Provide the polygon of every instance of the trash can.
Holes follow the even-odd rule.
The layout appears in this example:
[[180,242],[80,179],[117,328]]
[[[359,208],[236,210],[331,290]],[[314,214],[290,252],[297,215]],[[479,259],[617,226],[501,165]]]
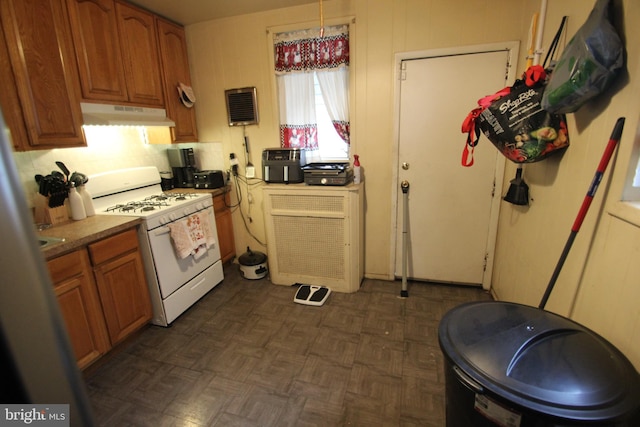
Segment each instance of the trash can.
[[606,340],[594,332],[567,318],[536,308],[513,303],[495,302],[480,302],[460,305],[446,313],[439,325],[439,343],[445,359],[446,427],[486,427],[609,426],[624,427],[640,426],[640,375],[626,357]]

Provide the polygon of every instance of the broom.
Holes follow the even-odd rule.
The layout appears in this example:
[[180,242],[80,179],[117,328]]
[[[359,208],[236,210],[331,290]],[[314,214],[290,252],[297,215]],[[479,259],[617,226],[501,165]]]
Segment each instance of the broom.
[[580,228],[599,185],[617,144],[622,134],[625,118],[622,117],[617,120],[594,177],[585,197],[572,227],[571,232],[560,257],[540,303],[539,308],[543,310],[562,268],[571,247]]

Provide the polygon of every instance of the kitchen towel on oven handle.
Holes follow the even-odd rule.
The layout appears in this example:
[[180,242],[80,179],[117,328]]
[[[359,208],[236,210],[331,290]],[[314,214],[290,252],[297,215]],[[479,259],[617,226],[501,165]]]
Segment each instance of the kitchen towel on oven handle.
[[208,213],[203,211],[174,222],[168,225],[172,242],[177,256],[181,259],[184,259],[191,255],[198,260],[209,248],[215,244],[215,239],[212,232]]

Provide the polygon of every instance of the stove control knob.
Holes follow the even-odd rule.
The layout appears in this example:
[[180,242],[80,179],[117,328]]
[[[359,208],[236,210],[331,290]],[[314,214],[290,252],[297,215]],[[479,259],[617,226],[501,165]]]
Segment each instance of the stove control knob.
[[169,217],[168,215],[170,221],[172,221],[172,222],[176,220],[176,218],[175,214],[171,213],[170,215],[169,213]]
[[198,211],[204,209],[204,204],[202,203],[197,203],[195,206],[196,210]]
[[167,224],[168,220],[166,216],[163,216],[159,218],[159,222],[162,226],[163,225]]

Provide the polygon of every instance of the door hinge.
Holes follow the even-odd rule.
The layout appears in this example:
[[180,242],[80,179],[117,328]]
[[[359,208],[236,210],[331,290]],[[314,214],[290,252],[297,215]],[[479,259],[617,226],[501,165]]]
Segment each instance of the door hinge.
[[488,262],[489,254],[490,253],[486,252],[485,255],[483,263],[483,271],[486,272]]
[[406,65],[405,61],[401,61],[400,66],[399,80],[404,81],[406,80]]
[[491,198],[495,197],[496,187],[496,182],[495,178],[494,178],[492,186],[491,197]]
[[505,82],[508,82],[509,78],[510,70],[512,66],[512,51],[509,51],[509,52],[505,69]]

